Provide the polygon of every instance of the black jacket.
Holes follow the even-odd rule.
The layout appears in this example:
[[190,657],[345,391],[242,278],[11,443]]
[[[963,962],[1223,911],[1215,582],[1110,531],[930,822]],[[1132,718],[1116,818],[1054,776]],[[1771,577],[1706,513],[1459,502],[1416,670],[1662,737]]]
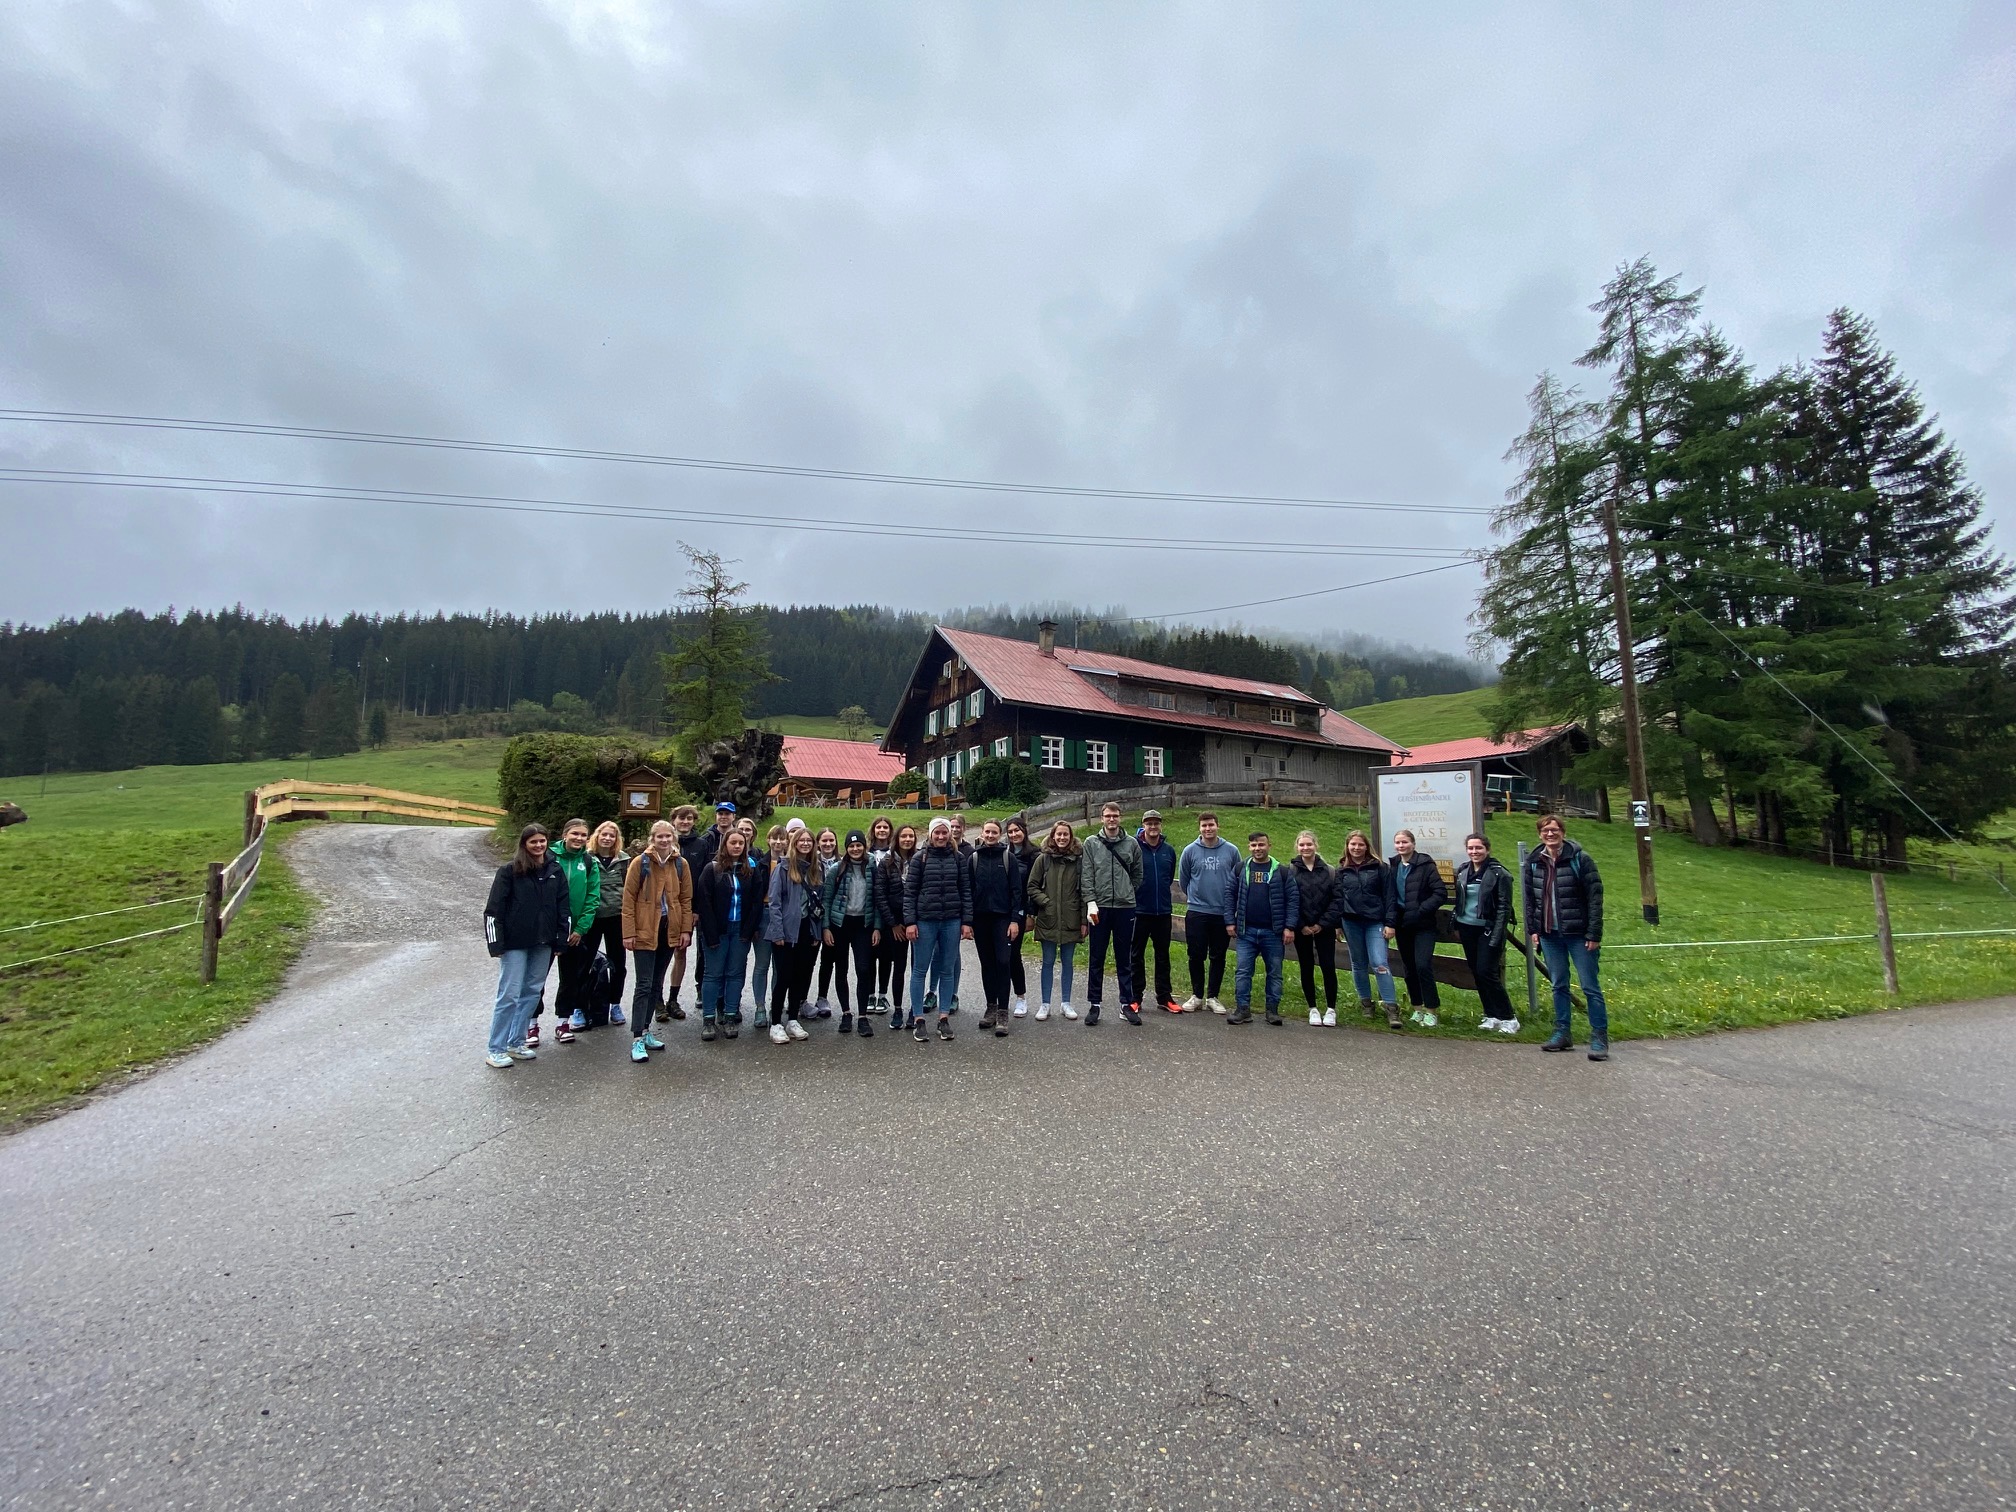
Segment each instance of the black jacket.
[[972,906],[974,914],[1004,915],[1019,925],[1022,921],[1026,907],[1026,875],[1016,854],[1005,844],[977,846],[970,861]]
[[1467,859],[1457,867],[1454,876],[1455,889],[1452,904],[1462,897],[1464,889],[1474,880],[1480,884],[1479,905],[1487,933],[1485,942],[1487,949],[1495,949],[1503,943],[1509,930],[1516,922],[1513,907],[1514,882],[1510,871],[1493,856],[1487,856],[1482,868],[1474,868]]
[[1290,860],[1289,869],[1299,892],[1299,919],[1302,926],[1320,926],[1328,922],[1334,900],[1335,872],[1318,855],[1312,867],[1305,868],[1298,855]]
[[1041,853],[1041,846],[1025,840],[1020,848],[1008,846],[1020,864],[1023,881],[1023,895],[1022,910],[1026,920],[1027,914],[1027,893],[1029,877],[1037,858]]
[[1549,871],[1545,846],[1528,853],[1523,881],[1526,927],[1531,932],[1551,932],[1586,940],[1601,941],[1603,932],[1603,886],[1594,861],[1574,840],[1564,840],[1560,862],[1554,867],[1554,918],[1550,921],[1542,897]]
[[[1449,902],[1448,893],[1438,866],[1433,859],[1417,849],[1410,861],[1403,897],[1396,886],[1396,927],[1417,928],[1433,926],[1435,914]],[[1397,856],[1388,860],[1389,875],[1398,878]]]
[[[693,903],[697,926],[703,942],[709,946],[717,945],[726,937],[731,905],[731,881],[729,873],[710,862],[696,875],[693,892]],[[760,936],[767,891],[767,869],[751,866],[744,869],[741,879],[741,915],[738,933],[745,942],[752,942]]]
[[902,918],[907,926],[934,921],[955,920],[969,926],[973,919],[972,876],[969,861],[954,848],[924,845],[914,855],[906,872]]
[[511,950],[563,947],[572,931],[571,905],[566,874],[549,856],[536,871],[519,874],[512,862],[498,868],[484,910],[486,939],[490,956],[497,957]]
[[876,913],[884,930],[897,929],[904,927],[904,898],[908,861],[893,849],[874,870],[872,881]]
[[1397,915],[1390,874],[1385,864],[1373,856],[1356,866],[1341,862],[1333,874],[1334,887],[1331,913],[1323,922],[1334,927],[1345,919],[1379,924],[1384,927],[1397,927]]

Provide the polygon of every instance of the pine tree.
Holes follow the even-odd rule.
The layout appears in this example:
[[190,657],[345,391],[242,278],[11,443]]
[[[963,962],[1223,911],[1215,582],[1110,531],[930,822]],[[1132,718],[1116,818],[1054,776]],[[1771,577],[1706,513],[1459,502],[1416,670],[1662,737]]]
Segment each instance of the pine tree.
[[691,616],[691,625],[679,644],[662,658],[667,708],[677,730],[681,759],[689,764],[700,745],[739,735],[745,727],[750,693],[777,678],[770,670],[763,629],[757,617],[739,604],[749,585],[732,580],[720,555],[681,544],[689,563],[689,584],[679,595]]
[[299,753],[306,748],[306,719],[307,691],[301,677],[289,671],[275,679],[269,692],[264,713],[265,750],[268,756],[284,760]]

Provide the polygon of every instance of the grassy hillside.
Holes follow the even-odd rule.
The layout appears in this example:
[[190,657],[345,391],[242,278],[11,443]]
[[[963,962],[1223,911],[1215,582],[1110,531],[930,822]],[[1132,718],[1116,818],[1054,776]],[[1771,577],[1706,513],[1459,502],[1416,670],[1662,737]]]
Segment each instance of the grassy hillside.
[[1494,690],[1483,688],[1452,694],[1425,696],[1363,706],[1344,711],[1348,716],[1392,740],[1410,746],[1481,736],[1490,733],[1482,709]]
[[[777,715],[764,717],[756,722],[763,728],[777,731],[786,735],[840,739],[849,738],[837,719],[830,716]],[[884,732],[884,726],[871,721],[870,727],[858,737],[865,740],[879,740]]]

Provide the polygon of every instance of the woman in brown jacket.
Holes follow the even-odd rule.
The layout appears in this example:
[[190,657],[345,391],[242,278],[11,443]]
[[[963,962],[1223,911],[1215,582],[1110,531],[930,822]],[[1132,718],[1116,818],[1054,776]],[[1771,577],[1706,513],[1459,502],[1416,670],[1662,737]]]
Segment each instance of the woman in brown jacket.
[[689,947],[693,928],[693,874],[679,849],[675,830],[669,821],[659,820],[652,828],[648,848],[631,861],[624,880],[622,925],[625,947],[632,952],[635,980],[630,1020],[633,1032],[632,1061],[646,1061],[651,1050],[664,1049],[664,1043],[652,1031],[654,1010],[675,950]]

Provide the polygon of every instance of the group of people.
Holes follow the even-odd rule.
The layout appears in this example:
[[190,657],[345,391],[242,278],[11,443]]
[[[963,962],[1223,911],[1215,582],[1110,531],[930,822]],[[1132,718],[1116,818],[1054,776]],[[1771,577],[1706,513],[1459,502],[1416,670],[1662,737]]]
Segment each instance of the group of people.
[[[556,1041],[602,1022],[630,1028],[630,1056],[641,1063],[665,1046],[656,1026],[689,1017],[680,1000],[690,968],[703,1041],[739,1037],[747,991],[760,1029],[779,1046],[809,1039],[808,1020],[838,1019],[838,1033],[872,1038],[876,1015],[918,1042],[953,1039],[964,941],[973,942],[981,969],[981,1030],[1001,1037],[1031,1012],[1025,942],[1039,946],[1035,1016],[1100,1024],[1110,952],[1121,1018],[1138,1027],[1144,1002],[1168,1014],[1211,1012],[1238,1026],[1253,1023],[1254,978],[1262,972],[1265,1021],[1279,1026],[1287,951],[1294,949],[1310,1026],[1336,1027],[1340,937],[1363,1016],[1403,1028],[1392,963],[1396,955],[1416,1024],[1435,1026],[1441,1005],[1433,959],[1445,909],[1477,986],[1485,1029],[1513,1035],[1521,1029],[1502,972],[1520,907],[1553,992],[1554,1028],[1543,1051],[1573,1049],[1571,975],[1585,994],[1591,1060],[1608,1059],[1607,1009],[1597,971],[1603,918],[1601,873],[1548,813],[1517,882],[1482,834],[1469,834],[1451,881],[1403,828],[1382,860],[1363,831],[1352,830],[1334,867],[1306,829],[1285,864],[1257,830],[1241,852],[1207,811],[1179,855],[1153,808],[1130,835],[1114,802],[1085,838],[1060,819],[1035,843],[1021,818],[984,822],[973,840],[963,815],[938,815],[924,828],[878,816],[867,830],[814,830],[799,818],[769,829],[759,849],[755,822],[724,801],[704,832],[691,805],[654,824],[643,850],[630,856],[615,822],[567,821],[556,845],[544,825],[525,826],[512,859],[497,871],[485,910],[486,942],[501,965],[487,1057],[499,1069],[537,1057],[546,980],[557,960]],[[1171,946],[1180,893],[1190,992],[1179,1001],[1172,985]],[[1079,946],[1087,949],[1082,1016],[1072,997]],[[1228,953],[1232,963],[1232,1005],[1222,1002]]]

